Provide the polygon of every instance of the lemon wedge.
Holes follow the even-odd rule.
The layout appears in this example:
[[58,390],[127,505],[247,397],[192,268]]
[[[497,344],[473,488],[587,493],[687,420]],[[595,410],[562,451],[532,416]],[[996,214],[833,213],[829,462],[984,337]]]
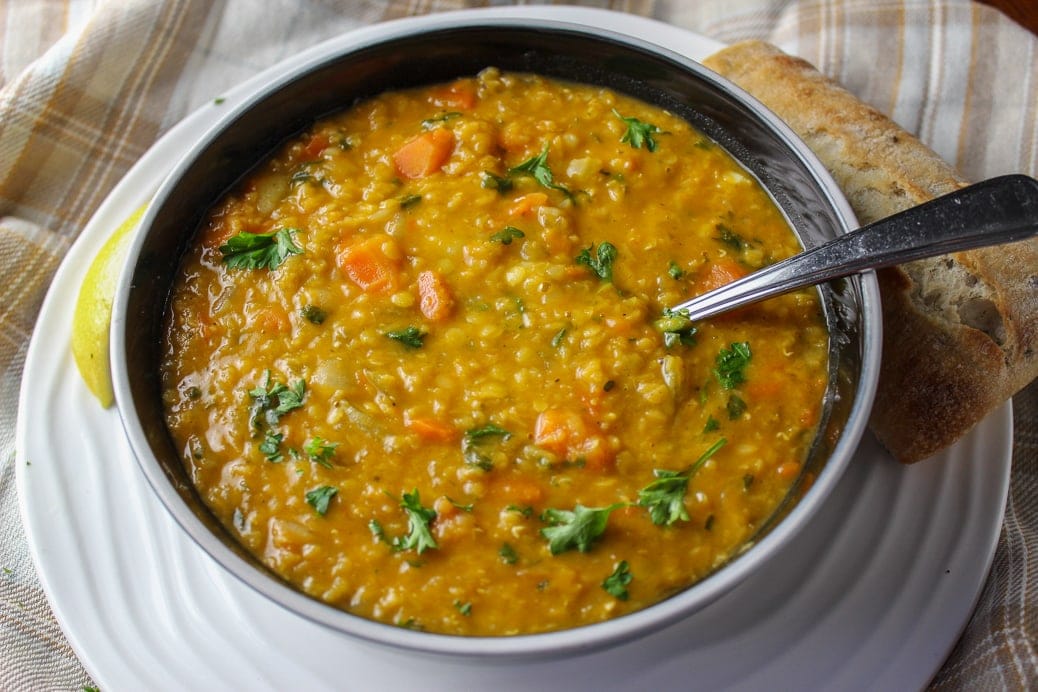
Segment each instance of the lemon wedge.
[[109,346],[112,305],[119,275],[132,230],[136,229],[147,206],[147,202],[138,208],[116,228],[94,258],[83,279],[75,305],[72,324],[71,348],[78,371],[89,389],[105,409],[114,403],[114,396],[109,358]]

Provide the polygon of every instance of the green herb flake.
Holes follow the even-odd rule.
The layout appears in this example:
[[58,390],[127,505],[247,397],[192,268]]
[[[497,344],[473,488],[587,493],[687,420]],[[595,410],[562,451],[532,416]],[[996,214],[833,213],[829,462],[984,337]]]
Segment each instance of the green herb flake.
[[611,574],[603,581],[601,585],[604,590],[618,599],[624,601],[628,600],[629,594],[627,587],[631,582],[633,578],[629,570],[628,562],[624,560],[618,563]]
[[745,369],[752,357],[751,351],[748,342],[731,343],[728,349],[721,349],[716,358],[713,372],[722,389],[729,390],[736,388],[745,382]]
[[412,325],[400,330],[392,330],[384,334],[389,338],[399,342],[408,348],[415,349],[422,348],[426,334],[422,332],[416,327]]
[[509,504],[505,509],[508,511],[515,512],[526,518],[531,517],[533,512],[533,508],[528,505],[521,506],[513,504]]
[[302,254],[303,250],[292,238],[300,230],[292,228],[283,228],[273,232],[258,234],[242,232],[228,239],[227,243],[219,247],[224,264],[231,268],[260,269],[260,268],[275,269],[292,254]]
[[462,441],[462,450],[463,458],[466,464],[488,471],[493,468],[493,460],[480,449],[482,443],[489,438],[497,437],[504,441],[508,440],[512,435],[509,431],[493,423],[488,424],[468,430],[464,433]]
[[294,382],[291,386],[271,380],[269,369],[265,374],[264,384],[247,392],[253,401],[252,407],[253,413],[252,419],[253,425],[258,427],[264,422],[271,426],[276,424],[281,417],[291,411],[302,407],[305,393],[305,382],[301,379]]
[[685,273],[675,261],[671,261],[668,266],[667,272],[670,277],[675,280],[679,280],[684,277]]
[[629,143],[632,148],[640,148],[644,146],[650,153],[656,151],[657,143],[653,136],[654,135],[662,132],[658,126],[644,122],[634,117],[626,117],[622,115],[614,108],[612,113],[627,125],[627,129],[619,141]]
[[717,224],[716,228],[719,234],[717,240],[737,251],[741,251],[745,247],[746,243],[741,236],[736,233],[729,227],[723,224]]
[[562,342],[567,333],[567,328],[564,327],[559,330],[553,337],[550,343],[553,348],[557,348]]
[[421,121],[421,125],[423,129],[428,130],[432,129],[441,124],[456,118],[461,117],[462,113],[452,111],[450,112],[445,112]]
[[385,541],[385,532],[383,527],[379,521],[375,519],[371,519],[368,523],[368,528],[373,537],[378,541]]
[[687,469],[681,472],[661,469],[654,470],[655,480],[639,491],[637,504],[647,509],[654,524],[670,526],[680,520],[688,522],[689,518],[684,502],[690,479],[716,452],[728,442],[725,438],[721,438],[708,449]]
[[713,432],[719,429],[720,424],[713,416],[709,416],[704,427],[703,432],[706,433]]
[[530,175],[541,185],[546,188],[562,191],[568,198],[572,196],[571,192],[565,187],[554,182],[553,174],[547,163],[547,159],[550,145],[546,144],[541,153],[509,169],[509,176],[519,174]]
[[284,438],[283,434],[267,431],[265,435],[264,440],[259,446],[260,452],[264,454],[265,458],[269,461],[277,463],[283,461],[283,455],[280,450],[280,445]]
[[456,599],[453,604],[456,610],[462,615],[466,617],[472,616],[471,615],[472,606],[471,602],[462,602]]
[[493,242],[498,242],[504,245],[510,245],[514,239],[520,239],[525,237],[524,232],[517,228],[512,226],[506,226],[500,231],[493,234],[488,238]]
[[420,203],[423,199],[421,195],[415,194],[410,194],[400,198],[400,205],[401,209],[408,209]]
[[305,496],[306,503],[310,504],[319,515],[324,516],[327,512],[331,501],[338,492],[338,489],[332,486],[321,486],[307,492]]
[[332,468],[330,461],[334,454],[334,452],[339,443],[335,442],[329,442],[317,436],[304,443],[303,450],[306,453],[310,460],[326,468]]
[[513,182],[511,178],[497,175],[488,171],[483,171],[481,177],[481,186],[485,189],[493,189],[503,194],[511,190],[513,186]]
[[327,312],[319,307],[312,305],[307,305],[300,309],[301,315],[312,324],[319,325],[323,323],[327,317]]
[[727,413],[730,420],[735,420],[741,417],[745,413],[747,406],[744,400],[734,394],[730,396],[726,406]]
[[513,565],[518,561],[519,556],[513,547],[508,543],[503,543],[498,552],[498,554],[504,564]]
[[654,327],[662,333],[664,344],[667,349],[680,345],[690,346],[695,344],[695,336],[697,329],[684,310],[673,310],[669,308],[664,308],[662,316],[654,322]]
[[425,507],[421,504],[419,491],[415,489],[410,493],[404,493],[400,502],[400,506],[405,512],[408,518],[409,524],[408,534],[403,537],[397,537],[393,542],[393,547],[398,550],[406,550],[415,549],[419,555],[428,549],[434,549],[438,547],[430,529],[431,522],[436,518],[437,514],[433,509]]
[[612,243],[603,242],[595,249],[594,244],[582,250],[575,259],[576,263],[587,267],[602,280],[611,282],[613,277],[613,266],[618,254],[616,247]]
[[501,437],[506,440],[512,435],[509,431],[493,423],[489,423],[479,427],[470,429],[464,433],[465,437],[471,440],[475,440],[490,437]]
[[624,503],[616,503],[602,508],[588,508],[577,503],[573,510],[545,509],[540,518],[551,526],[541,529],[542,536],[548,540],[550,553],[554,555],[575,549],[581,552],[588,552],[593,542],[600,537],[605,530],[610,514],[615,510],[624,506]]
[[221,105],[225,103],[227,98],[223,97],[216,97],[213,101],[214,105]]

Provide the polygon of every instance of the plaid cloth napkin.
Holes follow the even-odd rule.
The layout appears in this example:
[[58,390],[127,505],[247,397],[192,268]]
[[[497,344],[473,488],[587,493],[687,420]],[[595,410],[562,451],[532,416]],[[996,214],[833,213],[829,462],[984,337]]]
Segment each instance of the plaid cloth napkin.
[[[214,4],[206,0],[21,0],[0,5],[0,683],[0,689],[79,689],[93,685],[54,620],[29,560],[14,487],[13,440],[19,383],[27,345],[44,292],[66,250],[110,189],[165,130],[196,108],[260,70],[323,39],[380,20],[449,9],[509,3],[417,0],[228,0]],[[726,42],[760,37],[804,58],[916,134],[969,178],[976,180],[1014,171],[1038,176],[1038,39],[993,10],[962,0],[630,0],[579,3],[650,16]],[[1038,544],[1038,444],[1038,384],[1034,383],[1015,398],[1015,444],[1009,504],[990,579],[971,623],[932,685],[941,689],[1024,689],[1038,679],[1038,573],[1034,556]]]

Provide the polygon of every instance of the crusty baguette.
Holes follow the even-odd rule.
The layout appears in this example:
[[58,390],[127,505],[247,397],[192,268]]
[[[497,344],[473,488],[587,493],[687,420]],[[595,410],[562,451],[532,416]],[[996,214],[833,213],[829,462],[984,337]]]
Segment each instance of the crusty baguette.
[[[907,463],[927,458],[955,442],[993,409],[1038,377],[1038,238],[1008,246],[976,250],[919,261],[879,272],[884,324],[883,357],[879,386],[870,424],[879,439],[898,460]],[[707,59],[704,64],[748,91],[779,116],[803,139],[833,175],[863,225],[966,185],[956,171],[912,135],[804,62],[760,41],[750,41],[730,46]]]

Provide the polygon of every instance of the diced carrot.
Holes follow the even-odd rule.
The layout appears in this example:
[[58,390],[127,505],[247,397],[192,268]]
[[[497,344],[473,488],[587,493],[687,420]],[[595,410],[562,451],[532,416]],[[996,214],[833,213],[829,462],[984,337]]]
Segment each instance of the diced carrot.
[[454,137],[452,132],[445,128],[436,128],[413,138],[400,147],[393,155],[393,160],[399,175],[412,179],[426,177],[440,170],[450,157],[454,146]]
[[496,491],[505,503],[520,506],[536,506],[544,500],[545,491],[541,484],[533,480],[517,478],[507,478],[497,485]]
[[352,281],[365,292],[379,294],[388,293],[396,290],[399,280],[399,260],[388,256],[384,248],[385,243],[391,243],[392,239],[382,234],[371,234],[345,240],[337,246],[336,259],[339,269]]
[[794,461],[790,461],[780,464],[776,470],[778,476],[786,480],[790,480],[796,477],[800,473],[801,467],[801,463]]
[[470,110],[475,107],[478,99],[475,82],[470,79],[461,79],[434,90],[432,97],[433,101],[437,106],[459,110]]
[[424,440],[432,442],[449,442],[458,438],[458,430],[445,422],[432,418],[425,417],[411,418],[405,416],[404,422],[406,427]]
[[586,467],[598,470],[602,470],[611,464],[614,456],[604,437],[596,431],[579,412],[567,409],[549,409],[539,414],[535,424],[534,443],[561,458],[571,461],[583,461]]
[[312,160],[317,159],[320,155],[329,145],[329,138],[323,134],[316,134],[311,136],[303,148],[304,160]]
[[542,192],[533,192],[521,196],[515,199],[508,211],[509,215],[514,217],[524,215],[535,209],[547,204],[548,200],[547,194]]
[[268,334],[283,334],[288,332],[290,328],[290,322],[287,313],[283,308],[276,306],[269,306],[260,309],[256,314],[254,319],[261,332]]
[[748,379],[743,388],[748,396],[755,400],[776,400],[780,398],[785,388],[785,383],[781,377],[776,373],[773,377],[766,374],[759,375]]
[[430,270],[419,272],[417,280],[420,310],[426,318],[436,321],[442,320],[449,316],[453,308],[454,300],[449,286],[443,276],[437,272]]
[[697,286],[704,292],[723,286],[745,276],[749,273],[747,269],[733,260],[721,259],[711,263],[704,275],[700,277]]

